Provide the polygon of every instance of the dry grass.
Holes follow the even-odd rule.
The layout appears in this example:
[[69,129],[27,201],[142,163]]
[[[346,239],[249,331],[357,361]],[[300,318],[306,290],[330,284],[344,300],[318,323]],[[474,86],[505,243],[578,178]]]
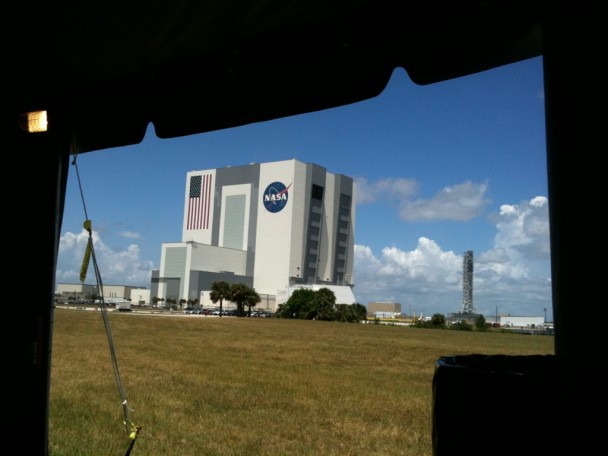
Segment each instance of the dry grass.
[[[432,378],[436,361],[440,356],[477,353],[525,355],[553,353],[553,337],[415,329],[406,327],[276,319],[148,316],[111,312],[109,318],[122,381],[131,407],[130,420],[143,427],[131,455],[195,456],[208,455],[388,455],[428,456],[432,454],[431,432]],[[128,445],[119,394],[103,322],[99,312],[56,309],[53,342],[49,438],[51,455],[124,455]]]

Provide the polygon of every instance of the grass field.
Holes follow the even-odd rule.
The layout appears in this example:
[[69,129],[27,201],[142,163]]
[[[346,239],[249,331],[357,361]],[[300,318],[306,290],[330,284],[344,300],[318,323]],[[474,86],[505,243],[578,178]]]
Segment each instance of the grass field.
[[[553,337],[510,334],[418,329],[408,327],[262,318],[220,318],[200,316],[156,316],[109,312],[111,334],[132,421],[142,428],[131,455],[195,456],[208,455],[386,455],[430,456],[432,452],[431,431],[432,395],[431,384],[436,361],[440,356],[478,353],[518,355],[554,354]],[[101,312],[55,309],[49,421],[49,444],[51,456],[86,455],[125,455],[129,442],[123,422],[124,415]]]

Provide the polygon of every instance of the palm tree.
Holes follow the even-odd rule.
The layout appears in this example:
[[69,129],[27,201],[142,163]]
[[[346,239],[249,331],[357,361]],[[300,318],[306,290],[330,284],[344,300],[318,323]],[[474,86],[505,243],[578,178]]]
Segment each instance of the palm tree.
[[261,298],[257,292],[253,289],[250,289],[246,297],[245,303],[248,307],[248,316],[251,317],[251,308],[256,306],[257,304],[261,302]]
[[253,290],[245,284],[241,283],[232,284],[230,291],[231,296],[231,300],[237,305],[237,316],[243,316],[245,312],[244,311],[244,307],[250,298],[251,294]]
[[248,309],[247,315],[251,317],[251,308],[256,306],[261,301],[261,297],[256,291],[245,284],[241,283],[236,283],[231,285],[230,292],[231,299],[237,306],[237,316],[245,316],[245,305]]
[[231,288],[229,283],[225,281],[217,281],[212,283],[210,298],[213,303],[217,303],[219,300],[220,310],[219,316],[222,317],[223,311],[223,299],[230,299],[231,295]]

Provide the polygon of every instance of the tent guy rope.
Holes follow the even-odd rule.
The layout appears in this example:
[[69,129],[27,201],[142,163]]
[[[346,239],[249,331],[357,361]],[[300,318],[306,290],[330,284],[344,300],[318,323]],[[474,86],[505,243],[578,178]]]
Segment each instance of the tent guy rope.
[[89,265],[92,260],[96,283],[97,283],[101,314],[103,319],[109,345],[113,368],[116,381],[119,391],[124,417],[124,424],[126,428],[126,432],[130,442],[125,456],[129,456],[141,429],[141,426],[136,426],[131,420],[129,414],[133,410],[129,408],[126,393],[122,382],[110,325],[107,308],[104,297],[102,280],[95,254],[92,231],[92,223],[88,216],[80,177],[77,164],[77,154],[73,153],[74,157],[72,164],[75,168],[85,216],[83,227],[89,234],[80,273],[80,280],[82,284],[86,279]]

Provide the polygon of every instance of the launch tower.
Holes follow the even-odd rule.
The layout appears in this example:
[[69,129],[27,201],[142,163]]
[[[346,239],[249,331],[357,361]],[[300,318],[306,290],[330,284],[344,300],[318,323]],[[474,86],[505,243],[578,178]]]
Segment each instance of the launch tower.
[[469,250],[464,253],[463,262],[463,299],[459,313],[464,314],[477,314],[473,302],[473,251]]

